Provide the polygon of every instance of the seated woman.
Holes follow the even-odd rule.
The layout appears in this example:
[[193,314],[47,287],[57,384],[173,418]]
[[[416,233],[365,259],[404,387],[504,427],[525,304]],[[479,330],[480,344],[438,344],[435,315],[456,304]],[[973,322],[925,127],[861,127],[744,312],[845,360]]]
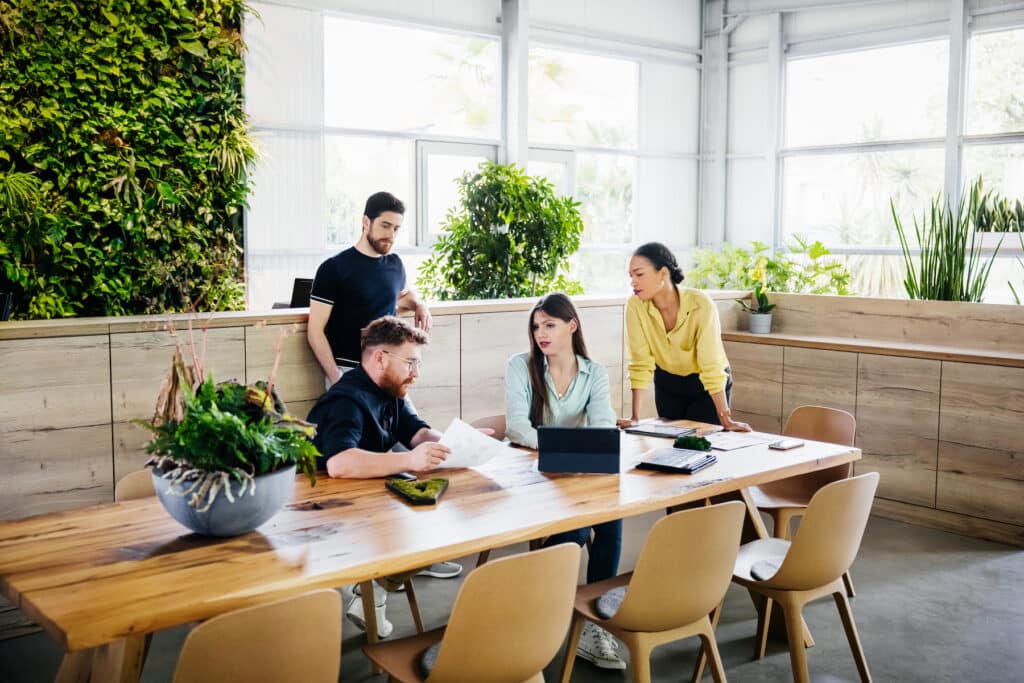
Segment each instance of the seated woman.
[[[515,443],[537,448],[537,426],[616,426],[616,415],[610,403],[608,374],[605,367],[589,359],[578,314],[569,298],[560,292],[543,296],[531,310],[528,330],[531,351],[512,356],[507,363],[505,379],[506,435]],[[546,546],[569,542],[586,545],[593,531],[594,539],[589,551],[587,582],[592,583],[616,576],[621,548],[622,521],[614,521],[551,536],[544,542]],[[610,633],[588,621],[579,643],[577,655],[602,668],[625,669],[625,662],[617,653],[618,643]]]

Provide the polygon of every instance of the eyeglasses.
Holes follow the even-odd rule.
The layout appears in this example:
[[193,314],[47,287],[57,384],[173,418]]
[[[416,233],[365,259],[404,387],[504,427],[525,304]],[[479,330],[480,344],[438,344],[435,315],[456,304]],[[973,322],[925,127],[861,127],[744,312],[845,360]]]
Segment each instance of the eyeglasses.
[[415,371],[418,371],[422,364],[422,359],[413,359],[405,358],[385,349],[382,349],[383,353],[390,355],[406,363],[408,372],[411,373]]

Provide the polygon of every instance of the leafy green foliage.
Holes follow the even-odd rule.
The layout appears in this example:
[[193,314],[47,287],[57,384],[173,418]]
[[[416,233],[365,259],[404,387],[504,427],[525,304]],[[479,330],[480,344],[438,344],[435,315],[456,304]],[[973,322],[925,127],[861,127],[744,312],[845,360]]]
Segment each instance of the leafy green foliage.
[[708,451],[711,451],[711,442],[704,437],[692,435],[684,435],[676,438],[673,444],[673,448]]
[[979,232],[1024,232],[1024,207],[1019,199],[1011,205],[1007,198],[997,195],[990,191],[982,193],[983,189],[982,178],[979,177],[972,191],[980,193],[973,215],[975,230]]
[[767,294],[764,290],[760,282],[755,284],[753,298],[754,305],[752,306],[742,299],[735,299],[746,311],[752,313],[768,313],[776,307],[776,304],[769,303]]
[[147,452],[170,457],[176,461],[189,463],[196,468],[209,472],[233,472],[237,470],[256,476],[294,464],[314,482],[318,452],[310,440],[314,434],[313,426],[283,412],[285,406],[276,395],[268,397],[266,383],[262,382],[247,386],[231,381],[215,385],[209,376],[193,391],[185,385],[184,401],[185,411],[181,420],[169,420],[155,426],[146,422],[139,422],[154,432],[154,438],[147,446]]
[[75,4],[60,0],[0,0],[0,291],[13,291],[16,317],[29,318],[148,313],[178,310],[229,310],[243,307],[240,213],[249,192],[244,170],[255,155],[242,105],[243,49],[239,30],[244,0],[106,0]]
[[923,212],[920,223],[914,215],[914,226],[920,253],[916,263],[908,242],[905,229],[891,201],[891,211],[900,242],[906,267],[905,288],[911,299],[977,302],[982,301],[989,274],[998,252],[999,245],[987,259],[983,259],[981,243],[977,243],[977,233],[972,229],[971,220],[976,214],[982,196],[980,179],[975,182],[967,196],[962,198],[955,215],[939,193],[933,200],[929,210]]
[[843,264],[837,261],[819,241],[809,244],[798,236],[794,236],[794,242],[787,246],[787,252],[770,253],[769,245],[756,241],[752,242],[752,250],[725,244],[719,251],[697,250],[693,253],[694,266],[686,275],[687,282],[692,286],[700,288],[750,290],[759,284],[768,291],[820,294],[849,295],[850,273]]
[[450,484],[447,478],[432,478],[424,480],[408,481],[401,479],[393,478],[386,480],[385,484],[388,489],[393,491],[404,498],[415,504],[435,504]]
[[569,197],[557,197],[549,180],[528,176],[516,165],[502,165],[487,161],[474,173],[467,173],[459,180],[460,204],[447,215],[433,254],[420,268],[417,286],[429,297],[442,300],[524,297],[557,290],[572,294],[582,292],[580,284],[567,278],[568,256],[579,248],[583,225],[576,202]]

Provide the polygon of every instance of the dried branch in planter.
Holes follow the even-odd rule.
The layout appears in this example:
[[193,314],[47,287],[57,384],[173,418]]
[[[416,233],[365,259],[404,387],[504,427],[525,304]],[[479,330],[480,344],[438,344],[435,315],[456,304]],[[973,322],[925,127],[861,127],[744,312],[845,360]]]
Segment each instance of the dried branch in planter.
[[185,404],[183,386],[193,391],[197,384],[197,377],[190,366],[185,365],[180,349],[176,349],[172,358],[172,364],[167,376],[163,381],[157,399],[154,416],[151,421],[153,426],[160,426],[169,421],[179,422],[184,418]]

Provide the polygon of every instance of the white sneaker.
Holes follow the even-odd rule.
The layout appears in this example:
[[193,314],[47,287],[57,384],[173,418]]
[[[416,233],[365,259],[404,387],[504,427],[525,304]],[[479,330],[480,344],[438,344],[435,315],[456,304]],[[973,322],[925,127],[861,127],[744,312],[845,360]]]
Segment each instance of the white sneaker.
[[418,574],[423,576],[427,576],[435,578],[446,579],[454,578],[462,574],[463,568],[460,564],[454,562],[442,561],[431,565],[421,570]]
[[[379,596],[375,596],[375,613],[378,633],[378,637],[383,639],[389,637],[393,631],[393,624],[386,619],[385,611],[386,601],[386,593]],[[348,606],[347,613],[347,618],[361,630],[366,631],[366,625],[362,600],[361,596],[355,596]]]
[[617,641],[610,633],[591,622],[586,622],[577,647],[577,656],[589,661],[599,668],[622,670],[626,669],[626,662],[617,654]]

